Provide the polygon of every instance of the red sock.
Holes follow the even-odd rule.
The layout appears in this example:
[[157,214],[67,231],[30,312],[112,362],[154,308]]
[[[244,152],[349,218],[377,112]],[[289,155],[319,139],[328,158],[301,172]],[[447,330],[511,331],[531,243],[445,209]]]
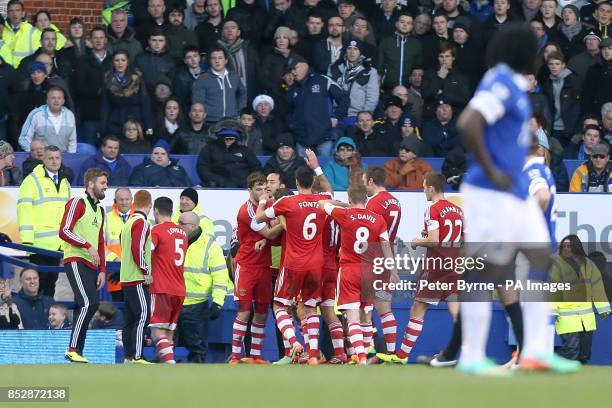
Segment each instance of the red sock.
[[297,342],[294,329],[292,320],[287,311],[283,309],[280,309],[275,312],[276,323],[279,330],[287,341],[289,341],[291,348]]
[[366,352],[367,353],[371,347],[373,334],[372,325],[371,323],[362,323],[360,324],[363,336],[364,348]]
[[300,323],[300,330],[304,341],[305,349],[305,353],[309,355],[310,347],[308,335],[308,332],[307,317],[303,319],[302,319]]
[[289,357],[291,352],[291,345],[288,340],[286,340],[283,336],[283,343],[285,351],[284,354],[285,357]]
[[156,341],[156,349],[159,355],[160,363],[174,362],[173,343],[168,340],[166,336],[159,336]]
[[424,320],[421,319],[411,318],[405,330],[404,336],[401,344],[400,349],[397,353],[397,356],[402,359],[408,357],[418,338],[422,330]]
[[396,343],[396,335],[397,327],[395,318],[392,312],[387,312],[380,316],[383,334],[385,341],[388,355],[395,353]]
[[334,356],[342,356],[345,354],[344,349],[344,335],[342,325],[340,322],[332,322],[329,326],[330,336],[331,334],[332,343],[334,350]]
[[242,355],[243,340],[247,330],[247,324],[249,323],[243,321],[236,318],[233,324],[232,335],[232,350],[231,359],[241,359]]
[[255,358],[261,358],[261,352],[263,344],[264,338],[264,334],[265,324],[262,324],[253,322],[251,325],[251,342],[250,357]]
[[360,323],[353,323],[349,325],[349,336],[350,342],[360,360],[367,357],[365,353],[363,342],[363,335],[361,329]]
[[319,316],[315,314],[312,314],[307,317],[307,322],[308,342],[310,347],[309,353],[309,357],[319,357],[319,352],[318,339],[319,335],[320,323]]

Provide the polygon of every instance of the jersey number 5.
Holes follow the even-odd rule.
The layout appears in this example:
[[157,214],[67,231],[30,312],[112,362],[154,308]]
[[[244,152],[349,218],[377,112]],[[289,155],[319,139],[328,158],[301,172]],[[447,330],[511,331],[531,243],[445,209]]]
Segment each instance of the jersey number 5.
[[178,256],[178,259],[175,258],[175,266],[179,266],[183,265],[184,259],[184,254],[185,256],[184,250],[182,247],[182,245],[184,241],[180,239],[175,239],[175,251]]

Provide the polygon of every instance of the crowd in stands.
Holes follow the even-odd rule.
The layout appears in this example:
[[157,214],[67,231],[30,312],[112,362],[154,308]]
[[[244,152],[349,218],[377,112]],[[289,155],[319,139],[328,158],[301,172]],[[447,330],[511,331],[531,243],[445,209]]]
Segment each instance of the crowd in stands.
[[[418,189],[429,167],[421,157],[444,157],[443,172],[450,184],[458,185],[465,170],[465,154],[455,121],[470,99],[487,68],[486,47],[493,35],[515,21],[529,23],[540,42],[540,57],[526,83],[535,116],[548,141],[547,160],[557,179],[557,191],[608,191],[610,182],[609,145],[612,141],[612,2],[608,0],[307,0],[151,0],[108,1],[97,26],[88,27],[76,16],[63,33],[53,22],[53,16],[46,10],[27,10],[20,0],[9,0],[6,17],[0,17],[0,142],[0,176],[0,185],[18,185],[41,160],[44,146],[57,146],[62,153],[92,154],[79,169],[64,169],[68,181],[79,183],[88,167],[99,167],[110,174],[110,186],[186,187],[197,184],[173,156],[180,154],[198,155],[197,170],[202,187],[244,187],[247,173],[263,169],[256,156],[271,155],[264,168],[281,170],[288,186],[306,148],[313,148],[319,156],[331,158],[323,170],[336,189],[346,188],[351,174],[364,168],[362,157],[386,156],[387,183],[397,189]],[[584,162],[571,178],[564,172],[562,159],[580,160]],[[144,161],[133,169],[120,154],[146,153]],[[30,152],[30,157],[19,170],[11,158],[14,151]]]

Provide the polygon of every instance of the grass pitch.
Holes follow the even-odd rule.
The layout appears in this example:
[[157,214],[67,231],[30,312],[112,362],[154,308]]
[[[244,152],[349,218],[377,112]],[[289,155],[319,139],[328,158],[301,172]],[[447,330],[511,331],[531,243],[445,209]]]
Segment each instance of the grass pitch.
[[585,367],[579,374],[565,375],[515,373],[512,378],[478,378],[461,376],[452,369],[435,369],[423,366],[310,366],[195,365],[179,364],[174,366],[34,365],[0,366],[0,387],[14,386],[19,387],[47,386],[70,387],[70,403],[12,403],[0,402],[0,407],[103,407],[108,408],[139,407],[177,407],[246,408],[255,407],[312,408],[405,407],[424,408],[428,407],[545,408],[549,407],[596,408],[610,407],[610,380],[612,376],[612,367]]

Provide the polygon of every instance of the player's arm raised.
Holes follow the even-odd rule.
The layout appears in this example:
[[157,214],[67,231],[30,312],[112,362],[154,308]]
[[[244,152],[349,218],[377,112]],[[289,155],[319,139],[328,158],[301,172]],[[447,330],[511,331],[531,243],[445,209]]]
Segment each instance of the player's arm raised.
[[[467,150],[472,153],[477,161],[481,164],[487,175],[490,181],[502,189],[507,191],[511,186],[512,182],[509,176],[495,167],[485,145],[483,129],[486,123],[486,119],[480,111],[468,105],[460,115],[457,122],[457,129],[461,132],[463,143]],[[478,96],[477,94],[472,100],[471,104]]]
[[327,192],[333,195],[333,189],[329,181],[324,174],[319,164],[318,159],[315,153],[312,149],[306,149],[306,156],[305,160],[309,168],[313,170],[318,180],[322,191]]

